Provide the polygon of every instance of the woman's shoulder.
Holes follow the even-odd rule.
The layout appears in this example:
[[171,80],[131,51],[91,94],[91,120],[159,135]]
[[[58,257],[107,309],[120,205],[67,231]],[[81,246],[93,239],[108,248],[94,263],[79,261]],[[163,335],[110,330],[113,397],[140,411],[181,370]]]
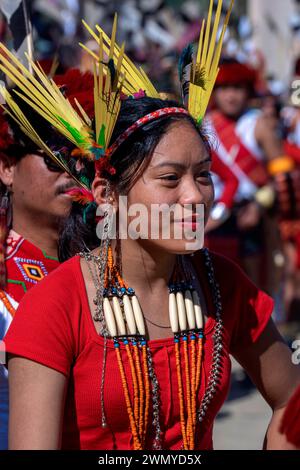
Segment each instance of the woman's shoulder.
[[27,292],[21,301],[20,306],[25,302],[35,301],[35,299],[43,299],[43,301],[56,298],[57,299],[62,297],[65,298],[73,297],[75,292],[77,291],[76,287],[78,287],[81,274],[80,265],[80,256],[74,256],[60,265],[34,287]]
[[78,332],[81,326],[82,310],[80,285],[76,278],[80,276],[80,258],[77,256],[65,262],[38,284],[25,294],[20,303],[13,320],[4,339],[7,351],[13,354],[30,359],[62,373],[68,376],[73,359],[79,352],[86,337]]
[[68,276],[73,276],[77,274],[79,269],[80,269],[80,256],[78,255],[73,256],[73,257],[62,263],[45,278],[45,280],[53,279],[54,277],[59,278],[68,278]]

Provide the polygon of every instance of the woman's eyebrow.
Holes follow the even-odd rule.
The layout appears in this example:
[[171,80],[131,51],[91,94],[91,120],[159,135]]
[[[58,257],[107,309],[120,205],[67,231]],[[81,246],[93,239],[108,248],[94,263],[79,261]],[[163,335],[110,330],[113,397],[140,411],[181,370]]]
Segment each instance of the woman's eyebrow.
[[[186,169],[187,167],[185,164],[172,161],[165,161],[167,162],[163,162],[156,165],[150,166],[153,168],[171,167],[182,170]],[[200,161],[196,164],[197,166],[202,165],[206,163],[210,163],[212,160],[213,159],[209,156],[203,160]]]

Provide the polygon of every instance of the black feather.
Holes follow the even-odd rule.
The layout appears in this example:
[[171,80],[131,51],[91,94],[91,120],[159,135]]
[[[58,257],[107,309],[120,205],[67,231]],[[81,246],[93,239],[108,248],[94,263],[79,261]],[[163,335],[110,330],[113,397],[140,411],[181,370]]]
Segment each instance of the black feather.
[[186,104],[188,99],[189,87],[191,75],[191,71],[193,62],[193,52],[194,52],[192,43],[190,43],[183,51],[180,56],[178,64],[178,72],[180,81],[182,101]]
[[113,88],[114,88],[116,76],[116,70],[113,59],[110,59],[107,64],[107,66],[110,72],[111,78],[112,89]]
[[178,72],[180,81],[181,81],[183,76],[184,70],[187,65],[190,65],[193,59],[193,44],[191,43],[184,48],[179,58],[178,65]]

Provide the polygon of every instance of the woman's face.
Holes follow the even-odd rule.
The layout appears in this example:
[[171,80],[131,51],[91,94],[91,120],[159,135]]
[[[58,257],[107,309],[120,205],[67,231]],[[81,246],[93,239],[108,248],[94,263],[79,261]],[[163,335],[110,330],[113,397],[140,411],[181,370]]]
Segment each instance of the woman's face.
[[[214,192],[210,172],[211,158],[201,138],[192,125],[184,121],[173,124],[162,138],[154,152],[149,165],[127,194],[127,206],[128,212],[127,221],[129,236],[136,236],[140,244],[149,245],[151,249],[160,248],[172,253],[185,253],[195,251],[202,247],[204,229],[214,198]],[[120,205],[119,210],[123,210]]]

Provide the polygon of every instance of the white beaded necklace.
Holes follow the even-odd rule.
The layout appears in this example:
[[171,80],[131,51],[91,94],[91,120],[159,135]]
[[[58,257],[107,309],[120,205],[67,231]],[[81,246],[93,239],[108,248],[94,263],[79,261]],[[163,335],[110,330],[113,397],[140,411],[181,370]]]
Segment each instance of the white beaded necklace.
[[[99,282],[95,282],[97,273],[93,273],[89,262],[93,261],[94,266],[100,266],[100,257],[95,256],[91,253],[80,254],[85,258],[94,281],[97,293],[95,301],[96,309],[95,320],[102,322],[101,332],[105,339],[110,337],[115,339],[125,337],[135,341],[137,337],[142,341],[146,342],[146,331],[143,313],[133,288],[113,288],[109,291],[105,290],[99,291]],[[203,331],[204,320],[198,294],[190,279],[189,281],[169,285],[169,309],[170,325],[174,334],[178,337],[192,331]],[[202,422],[205,416],[207,408],[217,390],[217,386],[221,371],[222,337],[222,333],[221,304],[219,287],[215,280],[213,267],[208,250],[204,249],[203,254],[209,282],[212,291],[216,320],[214,335],[213,364],[209,376],[208,385],[200,406],[197,411],[198,421]],[[159,410],[160,406],[159,385],[154,371],[150,349],[147,344],[149,374],[152,386],[153,423],[155,430],[155,437],[153,447],[157,449],[161,448],[161,432]],[[101,391],[102,425],[106,426],[103,397],[104,372],[102,376]],[[101,306],[97,303],[102,297]],[[102,319],[99,312],[103,312]]]

